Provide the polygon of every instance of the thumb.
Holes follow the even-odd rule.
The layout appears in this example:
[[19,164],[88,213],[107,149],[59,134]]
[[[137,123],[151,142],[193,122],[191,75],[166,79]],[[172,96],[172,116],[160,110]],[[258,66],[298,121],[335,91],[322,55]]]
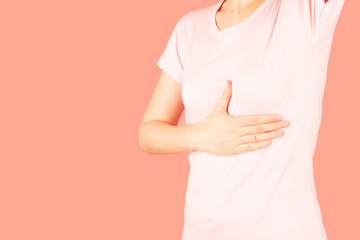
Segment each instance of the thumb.
[[228,80],[226,82],[226,87],[222,94],[222,95],[218,102],[216,106],[217,109],[222,111],[228,113],[228,108],[229,102],[231,98],[232,94],[232,81]]

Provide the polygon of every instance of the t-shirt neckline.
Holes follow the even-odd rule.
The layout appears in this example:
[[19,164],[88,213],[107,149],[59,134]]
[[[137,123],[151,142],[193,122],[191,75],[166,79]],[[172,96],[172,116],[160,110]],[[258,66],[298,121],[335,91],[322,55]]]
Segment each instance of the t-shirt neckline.
[[226,34],[235,32],[239,30],[245,26],[257,16],[265,7],[269,5],[272,0],[265,0],[251,15],[241,22],[235,25],[226,28],[222,30],[219,30],[216,24],[216,20],[215,16],[223,2],[227,1],[225,0],[220,0],[214,7],[212,10],[211,15],[211,28],[213,32],[217,35],[224,35]]

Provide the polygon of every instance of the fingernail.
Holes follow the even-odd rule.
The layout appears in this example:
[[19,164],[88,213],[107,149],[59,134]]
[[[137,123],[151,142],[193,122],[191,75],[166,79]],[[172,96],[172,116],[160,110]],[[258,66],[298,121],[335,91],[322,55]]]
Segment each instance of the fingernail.
[[283,135],[283,132],[278,132],[277,131],[276,136],[280,136]]
[[287,126],[289,125],[289,122],[283,122],[282,126],[286,127]]
[[270,142],[272,141],[268,140],[264,142],[266,146],[267,145],[270,145],[272,143]]

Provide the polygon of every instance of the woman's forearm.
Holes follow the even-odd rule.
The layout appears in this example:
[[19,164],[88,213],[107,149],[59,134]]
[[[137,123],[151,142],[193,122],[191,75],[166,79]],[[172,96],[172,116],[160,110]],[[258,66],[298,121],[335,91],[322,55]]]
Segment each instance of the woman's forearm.
[[146,152],[150,154],[171,154],[185,152],[191,152],[196,150],[194,144],[195,139],[194,138],[194,125],[180,126],[175,126],[163,121],[157,120],[148,122],[141,126],[139,130],[139,144],[142,149]]

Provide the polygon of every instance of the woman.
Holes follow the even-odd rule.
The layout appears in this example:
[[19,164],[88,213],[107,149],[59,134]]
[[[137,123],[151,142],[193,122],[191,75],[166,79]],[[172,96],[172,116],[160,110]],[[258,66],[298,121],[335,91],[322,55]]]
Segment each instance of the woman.
[[[322,100],[325,84],[328,59],[335,27],[345,0],[289,0],[221,0],[212,5],[188,12],[179,19],[163,53],[157,64],[162,70],[156,89],[143,118],[139,133],[139,145],[148,153],[168,154],[188,151],[190,166],[184,213],[183,240],[327,240],[317,199],[313,173],[313,159],[322,112]],[[186,126],[176,126],[184,108]]]

